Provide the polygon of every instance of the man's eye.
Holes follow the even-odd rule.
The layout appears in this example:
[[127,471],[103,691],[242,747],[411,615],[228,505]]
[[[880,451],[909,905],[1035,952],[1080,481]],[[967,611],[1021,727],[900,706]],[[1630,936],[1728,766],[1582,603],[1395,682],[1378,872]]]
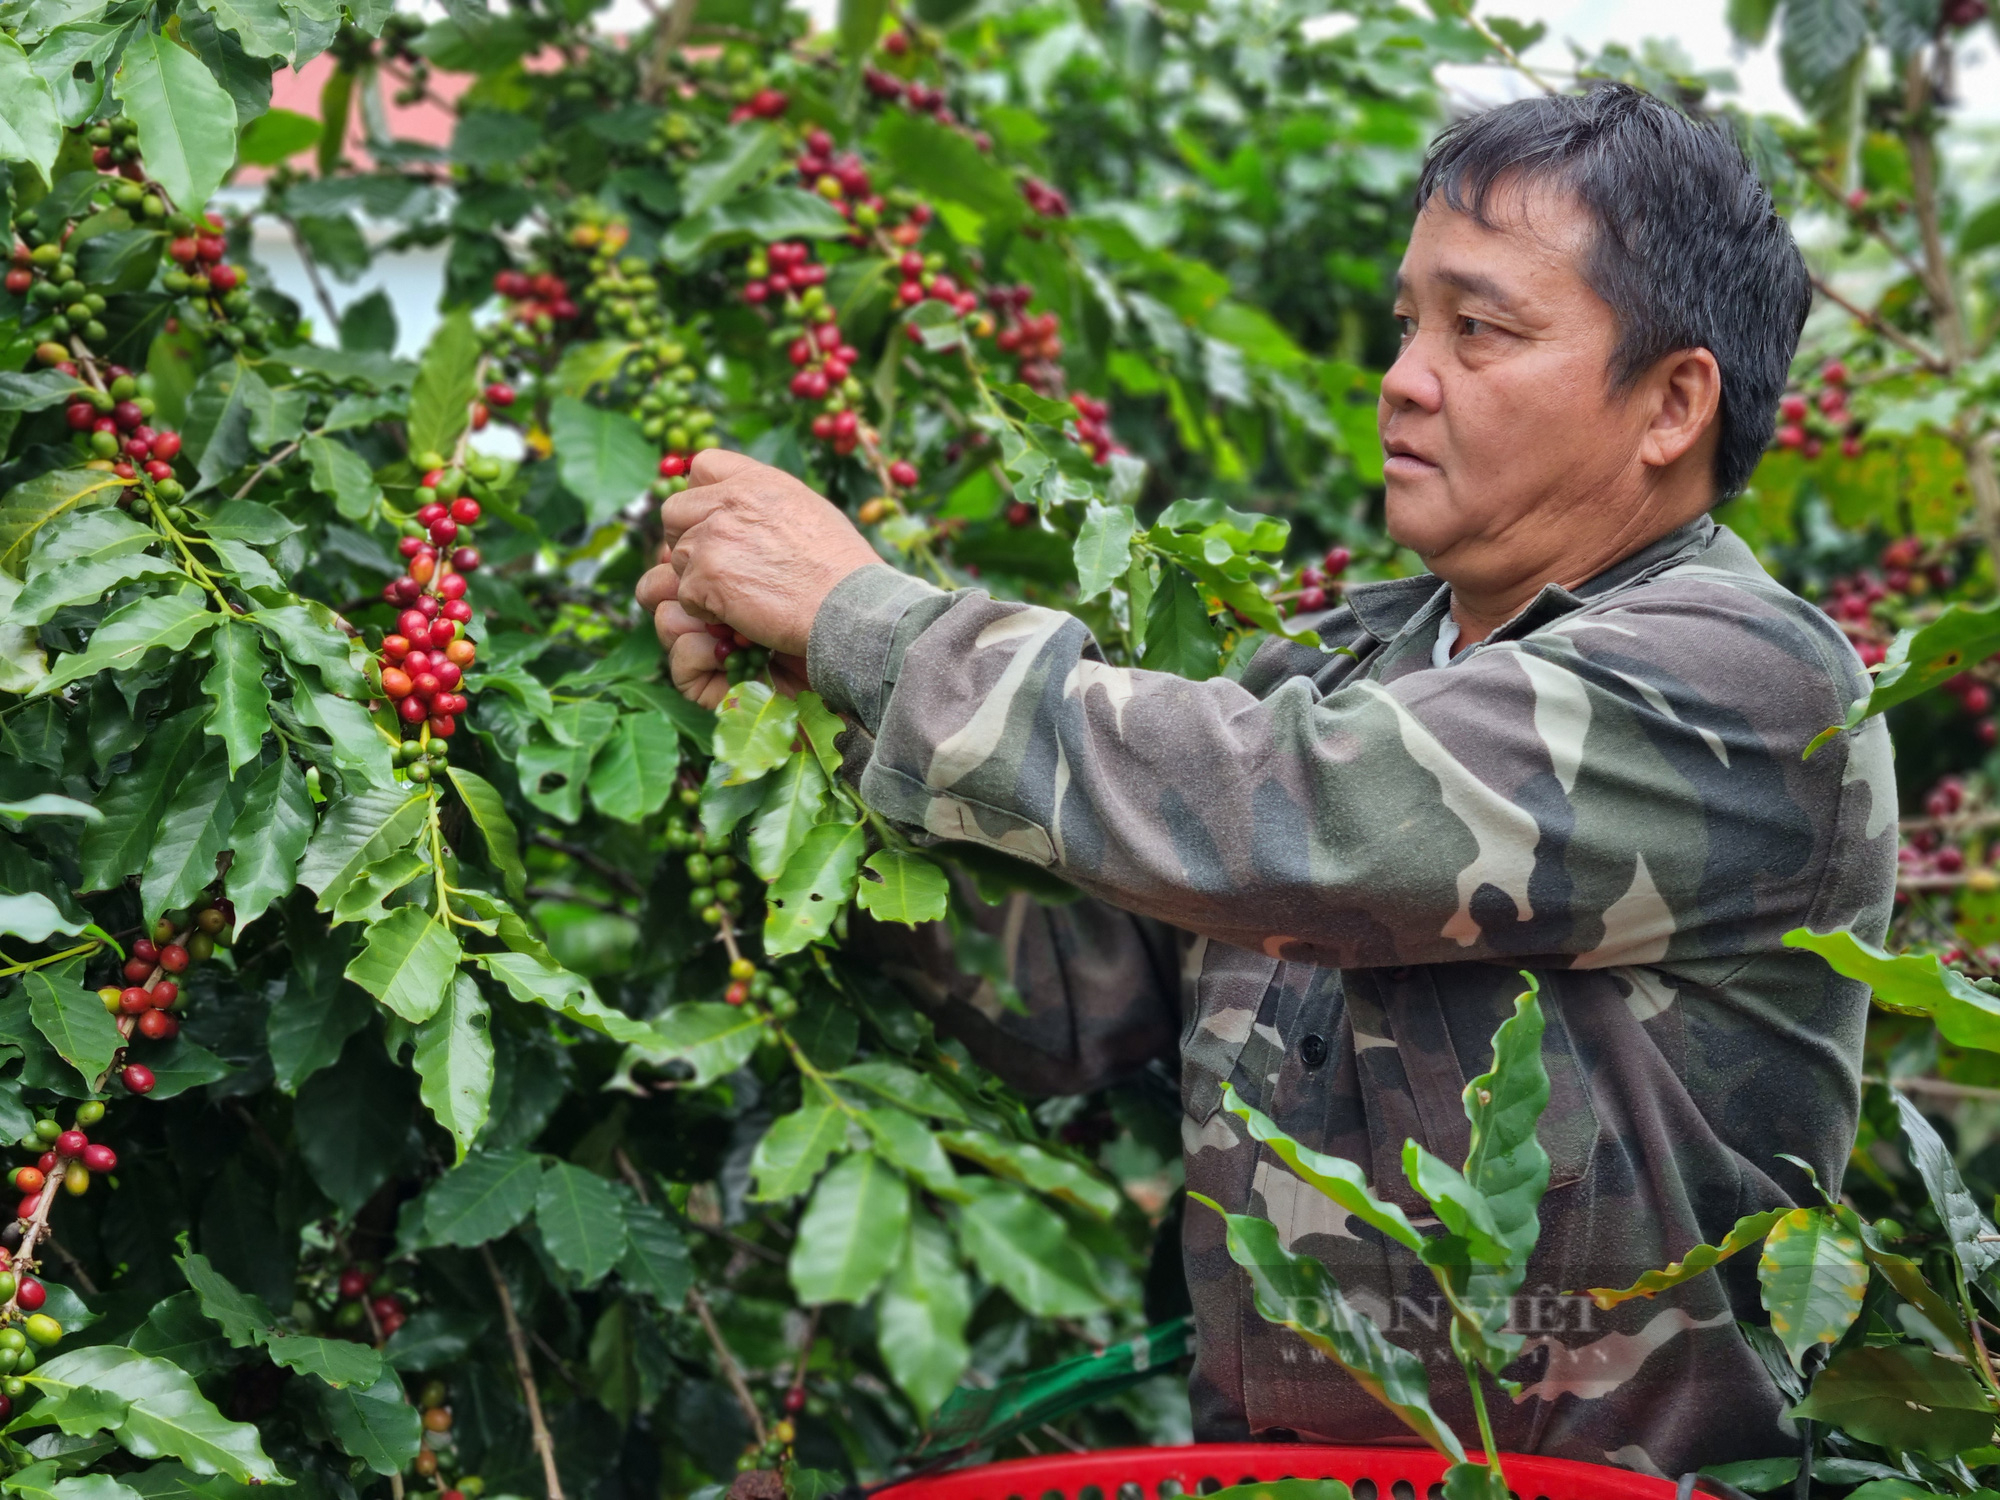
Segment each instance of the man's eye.
[[1459,321],[1461,326],[1461,334],[1470,337],[1475,337],[1486,330],[1489,326],[1482,320],[1470,317],[1461,317]]
[[1416,330],[1415,320],[1412,316],[1399,314],[1394,317],[1401,339],[1406,342],[1413,336]]

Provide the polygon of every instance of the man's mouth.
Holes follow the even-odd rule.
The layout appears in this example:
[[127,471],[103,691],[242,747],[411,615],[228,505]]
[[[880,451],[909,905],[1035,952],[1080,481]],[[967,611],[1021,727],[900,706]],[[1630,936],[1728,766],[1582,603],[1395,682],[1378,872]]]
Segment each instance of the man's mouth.
[[1413,479],[1438,473],[1441,466],[1408,443],[1399,439],[1385,440],[1385,475],[1406,479]]

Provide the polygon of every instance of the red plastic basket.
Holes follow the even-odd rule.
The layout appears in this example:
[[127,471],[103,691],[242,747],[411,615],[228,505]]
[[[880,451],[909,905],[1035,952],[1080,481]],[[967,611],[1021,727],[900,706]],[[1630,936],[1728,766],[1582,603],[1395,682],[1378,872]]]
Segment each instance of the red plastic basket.
[[[1178,1495],[1197,1496],[1231,1484],[1287,1478],[1331,1478],[1348,1482],[1358,1500],[1426,1500],[1437,1495],[1447,1460],[1430,1449],[1279,1444],[1217,1444],[1170,1448],[1140,1448],[1017,1459],[910,1480],[876,1492],[876,1500],[1169,1500]],[[1678,1488],[1670,1481],[1582,1462],[1531,1456],[1506,1456],[1504,1466],[1510,1488],[1522,1500],[1672,1500]]]

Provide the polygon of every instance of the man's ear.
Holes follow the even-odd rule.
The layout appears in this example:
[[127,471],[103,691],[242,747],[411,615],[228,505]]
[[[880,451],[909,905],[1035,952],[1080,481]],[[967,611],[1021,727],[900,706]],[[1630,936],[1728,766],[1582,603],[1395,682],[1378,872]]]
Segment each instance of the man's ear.
[[1702,440],[1717,427],[1721,401],[1720,370],[1714,355],[1704,347],[1671,353],[1658,363],[1644,385],[1653,413],[1640,443],[1639,458],[1650,467],[1671,467],[1698,446],[1709,449],[1714,445]]

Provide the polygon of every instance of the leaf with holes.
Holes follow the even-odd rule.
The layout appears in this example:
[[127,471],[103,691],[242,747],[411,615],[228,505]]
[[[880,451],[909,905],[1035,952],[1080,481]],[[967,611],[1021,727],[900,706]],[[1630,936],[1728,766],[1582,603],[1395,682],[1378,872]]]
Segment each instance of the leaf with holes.
[[861,856],[866,846],[866,830],[862,824],[823,823],[810,830],[778,879],[767,890],[768,909],[764,931],[766,952],[775,957],[796,952],[826,935],[838,914],[854,893]]

